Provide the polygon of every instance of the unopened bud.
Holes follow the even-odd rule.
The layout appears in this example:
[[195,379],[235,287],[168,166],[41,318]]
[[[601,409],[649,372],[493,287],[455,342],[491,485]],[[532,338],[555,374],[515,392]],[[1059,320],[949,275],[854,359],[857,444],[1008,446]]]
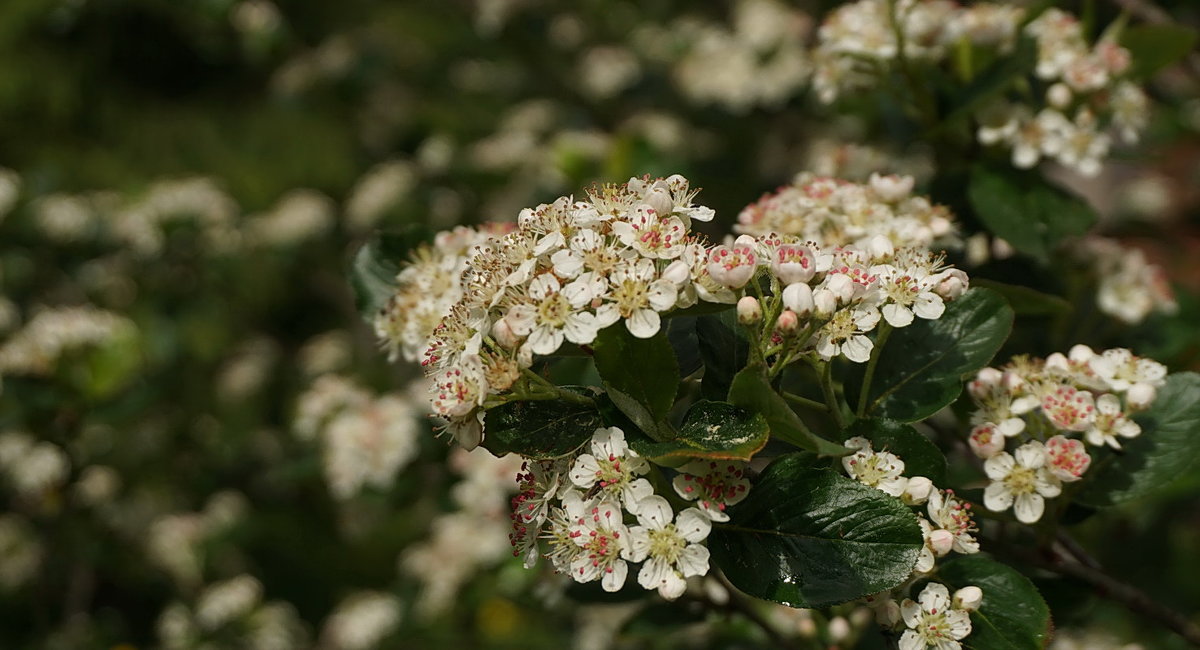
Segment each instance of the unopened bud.
[[1050,354],[1046,359],[1045,366],[1046,372],[1064,374],[1069,373],[1070,367],[1067,357],[1061,353],[1057,352]]
[[888,202],[898,201],[908,196],[911,192],[914,186],[915,179],[911,176],[887,175],[881,175],[877,173],[872,173],[869,179],[870,186],[883,201]]
[[794,333],[798,329],[799,323],[799,319],[794,311],[785,309],[777,319],[776,328],[779,332],[786,334]]
[[910,478],[901,499],[908,505],[912,506],[925,504],[928,499],[933,489],[933,482],[927,477],[918,476]]
[[890,628],[896,626],[902,619],[901,609],[899,605],[896,601],[889,598],[887,601],[874,608],[876,622],[881,626]]
[[981,604],[983,596],[982,590],[976,586],[967,586],[956,591],[953,596],[953,607],[960,610],[973,611],[977,610]]
[[1002,385],[1007,393],[1013,394],[1019,391],[1025,384],[1025,381],[1017,372],[1011,371],[1004,371],[1002,377]]
[[827,630],[831,641],[838,643],[846,639],[851,633],[851,627],[847,619],[840,616],[831,618],[828,624]]
[[867,249],[873,259],[880,260],[890,258],[894,253],[894,247],[891,241],[887,238],[881,235],[876,235],[870,239],[867,245]]
[[945,529],[936,529],[929,533],[929,543],[931,548],[938,557],[942,557],[949,553],[953,546],[954,540],[954,535]]
[[785,307],[801,317],[806,317],[811,314],[814,308],[814,303],[813,292],[810,286],[804,283],[795,283],[787,286],[782,293],[782,299]]
[[502,318],[494,322],[492,328],[492,336],[495,341],[505,349],[512,349],[518,344],[519,338],[513,331],[507,320]]
[[942,278],[935,290],[938,295],[947,300],[953,300],[958,298],[965,292],[969,285],[969,281],[965,273],[958,269],[949,269],[942,274]]
[[744,325],[750,325],[761,321],[762,317],[762,310],[759,302],[754,296],[744,296],[737,302],[736,309],[739,322]]
[[819,289],[812,292],[815,313],[823,319],[829,319],[837,309],[837,299],[835,295],[827,289]]
[[677,286],[682,285],[690,279],[691,273],[691,268],[689,264],[682,260],[678,259],[669,264],[660,277]]
[[1068,355],[1069,359],[1074,362],[1087,362],[1097,355],[1089,346],[1082,344],[1076,344],[1069,350]]
[[1066,108],[1072,102],[1072,94],[1068,86],[1062,83],[1056,83],[1047,90],[1046,100],[1053,107],[1060,109]]
[[849,301],[853,298],[856,291],[856,284],[852,278],[844,274],[831,274],[826,281],[826,289],[832,293],[837,299],[844,303]]
[[1006,437],[993,424],[985,423],[975,427],[970,434],[968,441],[970,448],[977,457],[985,459],[995,455],[1004,450]]
[[1136,383],[1127,390],[1126,395],[1126,401],[1130,408],[1137,410],[1142,410],[1148,408],[1154,400],[1156,396],[1156,388],[1150,384],[1144,383]]
[[666,189],[659,187],[655,187],[646,194],[644,201],[647,204],[655,211],[656,216],[660,219],[668,217],[674,211],[674,202],[669,193]]

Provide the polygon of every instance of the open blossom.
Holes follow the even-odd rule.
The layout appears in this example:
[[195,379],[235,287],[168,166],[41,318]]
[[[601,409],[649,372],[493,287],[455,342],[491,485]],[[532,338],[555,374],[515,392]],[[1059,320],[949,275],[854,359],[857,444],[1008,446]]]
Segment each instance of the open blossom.
[[526,568],[530,568],[536,563],[538,556],[537,540],[541,534],[542,527],[550,515],[552,505],[563,498],[572,485],[566,475],[568,468],[566,460],[526,460],[517,476],[518,491],[511,501],[512,512],[511,516],[513,530],[509,537],[514,549],[514,555],[522,558]]
[[543,274],[534,279],[529,288],[530,302],[518,303],[510,308],[504,320],[515,335],[528,338],[527,343],[534,354],[553,354],[561,345],[564,339],[577,344],[592,343],[598,330],[595,314],[581,309],[592,302],[592,292],[586,283],[575,281],[564,287],[553,274]]
[[1126,416],[1122,409],[1119,398],[1112,394],[1105,393],[1096,400],[1096,413],[1085,433],[1086,440],[1092,445],[1101,446],[1107,445],[1115,449],[1121,448],[1118,438],[1134,438],[1141,434],[1141,427]]
[[1086,451],[1081,441],[1067,438],[1061,435],[1051,437],[1046,441],[1047,467],[1055,477],[1064,482],[1073,482],[1079,480],[1090,465],[1091,458]]
[[604,329],[622,317],[629,332],[639,338],[649,338],[659,331],[661,321],[659,313],[674,308],[677,296],[677,290],[674,284],[668,280],[659,278],[654,266],[649,260],[641,259],[618,266],[611,272],[607,292],[600,297],[605,303],[596,310],[596,324]]
[[757,269],[758,261],[752,238],[739,237],[732,246],[716,246],[708,252],[707,272],[719,284],[736,289],[745,286]]
[[726,506],[735,504],[746,498],[751,484],[745,473],[746,464],[732,461],[706,461],[696,460],[680,467],[679,473],[673,480],[673,487],[679,496],[690,501],[697,501],[700,508],[712,521],[721,522],[728,521],[729,517],[725,512]]
[[885,320],[894,327],[904,327],[912,323],[914,315],[926,319],[938,319],[944,311],[945,305],[941,297],[935,292],[939,279],[930,276],[926,270],[918,266],[901,269],[886,264],[880,274],[880,285],[889,302],[881,308],[881,312]]
[[973,535],[978,530],[971,516],[971,505],[957,498],[951,490],[935,490],[930,494],[927,509],[930,522],[939,529],[947,532],[951,537],[951,547],[956,553],[971,554],[979,551],[979,545]]
[[843,443],[847,447],[856,451],[852,454],[842,458],[842,466],[849,476],[862,483],[876,488],[892,496],[899,496],[904,493],[908,480],[900,475],[904,472],[904,462],[889,452],[876,452],[872,450],[870,441],[861,437],[854,437]]
[[984,465],[985,472],[992,483],[985,489],[984,502],[988,509],[998,512],[1013,508],[1018,521],[1028,524],[1038,522],[1044,511],[1044,498],[1058,496],[1061,492],[1061,483],[1046,466],[1048,456],[1042,442],[1032,441],[1018,448],[1012,455],[1004,451],[988,459]]
[[667,500],[660,496],[654,495],[645,498],[641,503],[637,517],[640,525],[630,528],[630,547],[629,560],[636,562],[646,560],[638,574],[639,584],[647,589],[656,589],[665,598],[672,600],[683,594],[688,577],[706,575],[709,568],[709,550],[699,543],[706,539],[711,529],[711,520],[696,508],[685,509],[675,517]]
[[570,574],[577,582],[584,583],[600,579],[603,590],[611,592],[619,590],[623,585],[627,576],[628,568],[625,559],[630,556],[631,551],[629,530],[622,521],[623,511],[616,502],[605,499],[594,499],[586,503],[576,503],[569,511],[573,516],[568,529],[569,537],[579,549],[570,562]]
[[880,313],[876,310],[868,308],[857,308],[852,310],[846,309],[835,312],[832,319],[819,330],[816,336],[816,350],[823,359],[828,360],[841,354],[851,361],[864,364],[869,358],[875,344],[864,334],[874,329],[880,319]]
[[938,650],[959,650],[961,646],[960,641],[971,633],[972,627],[968,611],[964,609],[954,607],[949,591],[944,585],[930,582],[921,592],[916,602],[910,599],[905,599],[900,606],[903,619],[907,627],[899,641],[900,650],[924,650],[929,647]]
[[601,494],[620,502],[632,513],[637,513],[639,502],[654,491],[648,479],[638,477],[647,473],[650,468],[648,461],[638,456],[626,443],[623,431],[616,427],[597,429],[593,435],[590,448],[592,453],[581,454],[574,462],[569,473],[570,480],[578,487],[589,490],[597,486]]
[[622,243],[632,247],[644,256],[650,258],[673,259],[678,257],[682,254],[685,243],[686,228],[679,218],[668,216],[663,217],[650,205],[641,205],[636,208],[630,222],[622,221],[613,223],[613,231]]
[[1051,422],[1059,429],[1070,431],[1082,431],[1087,429],[1095,417],[1095,404],[1092,394],[1087,391],[1082,391],[1070,386],[1059,386],[1059,387],[1044,397],[1042,401],[1042,411]]

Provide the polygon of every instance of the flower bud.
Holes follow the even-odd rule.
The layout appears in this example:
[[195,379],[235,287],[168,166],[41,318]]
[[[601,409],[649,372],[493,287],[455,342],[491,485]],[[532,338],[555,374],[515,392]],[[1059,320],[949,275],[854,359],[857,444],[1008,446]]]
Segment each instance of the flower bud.
[[1045,366],[1046,371],[1053,374],[1068,374],[1070,371],[1070,365],[1066,356],[1058,352],[1050,354],[1046,359]]
[[891,241],[887,238],[880,235],[876,235],[870,239],[867,245],[867,249],[872,258],[878,260],[890,258],[894,253],[894,247]]
[[853,299],[856,289],[856,284],[850,276],[843,274],[832,274],[827,277],[825,284],[827,290],[831,292],[841,303],[846,303]]
[[709,251],[708,257],[707,270],[713,280],[724,286],[735,289],[743,287],[753,276],[757,268],[757,257],[752,246],[736,242],[733,246],[720,245],[713,248]]
[[851,634],[851,627],[847,619],[840,616],[836,616],[829,620],[827,631],[831,641],[838,643],[846,639]]
[[661,277],[671,283],[677,286],[681,286],[689,280],[691,276],[691,269],[689,264],[683,260],[677,259],[672,262],[663,272]]
[[786,334],[794,333],[798,328],[799,324],[799,320],[795,312],[785,309],[777,319],[776,328],[779,332]]
[[737,302],[736,309],[739,323],[746,325],[750,325],[761,321],[762,317],[762,310],[759,302],[754,296],[744,296]]
[[907,197],[912,191],[915,179],[910,176],[888,175],[881,175],[877,173],[872,173],[869,180],[870,186],[883,202],[895,202]]
[[969,285],[969,281],[967,275],[962,271],[958,269],[949,269],[941,274],[942,278],[936,287],[935,292],[941,297],[946,300],[953,300],[958,298],[965,292]]
[[881,626],[890,628],[899,624],[902,619],[901,609],[898,603],[894,600],[889,598],[887,601],[881,603],[874,609],[876,622]]
[[654,210],[656,216],[660,219],[666,218],[671,215],[674,209],[674,202],[669,192],[665,189],[661,187],[653,187],[645,196],[643,200],[647,204]]
[[1074,362],[1087,362],[1097,355],[1089,346],[1081,344],[1074,345],[1069,351],[1068,354],[1069,359]]
[[938,557],[942,557],[949,553],[953,546],[954,540],[954,535],[948,531],[943,529],[936,529],[929,533],[929,543],[931,548]]
[[976,456],[984,459],[989,458],[1004,450],[1006,437],[991,423],[985,423],[975,427],[969,435],[968,442],[971,449]]
[[1025,380],[1016,372],[1010,370],[1003,372],[1001,383],[1007,393],[1013,394],[1019,391],[1025,384]]
[[494,322],[492,329],[492,337],[499,345],[506,349],[513,349],[519,342],[520,338],[513,332],[512,328],[506,319],[502,318]]
[[974,611],[978,609],[981,604],[983,596],[982,590],[976,586],[967,586],[956,591],[953,596],[953,608],[969,611]]
[[814,308],[814,303],[813,292],[810,286],[804,283],[795,283],[787,286],[782,293],[782,298],[784,306],[795,313],[798,317],[806,317],[811,314]]
[[829,319],[837,309],[837,299],[835,295],[827,289],[819,289],[812,292],[815,313],[822,319]]
[[1062,83],[1055,83],[1047,90],[1046,99],[1049,104],[1054,107],[1060,109],[1066,108],[1072,102],[1072,94],[1069,87]]
[[812,251],[808,247],[794,244],[782,244],[775,250],[772,261],[772,270],[783,284],[803,283],[812,278],[816,271],[816,261]]
[[904,492],[901,496],[902,500],[908,505],[913,506],[924,504],[928,499],[933,489],[933,483],[929,478],[921,476],[916,476],[909,479]]
[[1131,409],[1138,410],[1142,410],[1148,408],[1154,400],[1156,396],[1156,388],[1150,384],[1146,383],[1136,383],[1128,389],[1125,395],[1127,404]]

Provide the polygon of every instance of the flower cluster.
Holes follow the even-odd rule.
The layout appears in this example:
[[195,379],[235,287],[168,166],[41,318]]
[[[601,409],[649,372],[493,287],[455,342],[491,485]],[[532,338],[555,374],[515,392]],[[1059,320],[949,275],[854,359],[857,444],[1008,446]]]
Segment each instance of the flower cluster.
[[[855,363],[867,362],[875,345],[867,336],[882,320],[892,327],[907,327],[916,317],[932,320],[942,317],[946,301],[957,298],[967,289],[968,277],[960,270],[944,267],[940,257],[918,248],[896,248],[888,238],[876,235],[863,246],[822,247],[794,236],[768,235],[756,237],[741,234],[732,244],[716,246],[708,251],[707,273],[710,279],[736,292],[740,322],[750,327],[762,320],[761,339],[771,342],[774,364],[787,364],[813,350],[824,362],[840,355]],[[753,295],[759,283],[750,281],[762,267],[773,291],[760,300]]]
[[61,357],[77,350],[129,339],[136,336],[136,328],[132,321],[115,313],[88,306],[49,308],[40,311],[0,346],[0,375],[46,376],[53,373]]
[[1148,98],[1140,87],[1123,77],[1130,67],[1130,52],[1117,44],[1111,33],[1089,47],[1079,19],[1064,11],[1052,7],[1029,23],[1023,32],[1036,41],[1037,53],[1035,75],[1044,94],[1044,104],[1000,103],[990,106],[979,115],[978,140],[984,144],[1001,144],[1011,149],[1013,165],[1020,168],[1031,168],[1042,158],[1049,158],[1084,175],[1093,176],[1098,173],[1111,145],[1111,138],[1105,131],[1111,126],[1125,142],[1135,142],[1148,121]]
[[905,462],[889,451],[875,451],[870,441],[861,437],[852,437],[843,444],[854,452],[842,459],[842,467],[851,478],[900,499],[907,505],[919,508],[924,506],[925,512],[917,515],[926,541],[914,569],[917,575],[929,574],[934,568],[936,559],[947,555],[952,551],[962,554],[972,554],[979,551],[979,545],[973,534],[978,530],[971,516],[970,505],[957,498],[952,490],[936,488],[928,477],[904,477]]
[[765,196],[742,210],[734,228],[736,232],[759,236],[775,233],[796,237],[826,246],[865,245],[875,236],[887,237],[895,246],[927,248],[938,238],[953,234],[955,227],[952,214],[943,206],[933,204],[925,197],[912,195],[914,177],[872,174],[868,183],[860,184],[803,173],[791,184]]
[[[984,368],[967,386],[976,408],[971,417],[970,449],[985,462],[984,469],[991,483],[985,491],[984,504],[993,511],[1002,511],[1012,507],[1019,522],[1034,523],[1044,515],[1045,499],[1059,496],[1063,484],[1080,480],[1092,462],[1083,441],[1097,447],[1121,448],[1120,439],[1139,436],[1142,428],[1131,418],[1132,414],[1149,407],[1166,378],[1166,367],[1152,360],[1135,356],[1127,349],[1117,348],[1098,353],[1083,345],[1076,345],[1065,355],[1057,352],[1044,359],[1018,357],[1001,368]],[[1006,449],[1008,440],[1025,441],[1010,454]]]
[[605,591],[618,591],[625,582],[631,563],[642,563],[637,575],[638,583],[647,590],[657,590],[664,598],[675,599],[685,592],[687,577],[706,575],[709,569],[709,551],[704,545],[713,521],[728,521],[724,509],[746,497],[750,486],[744,463],[694,461],[680,468],[672,484],[678,497],[699,504],[676,512],[666,497],[656,494],[646,475],[653,470],[651,464],[628,446],[623,430],[614,427],[595,430],[588,451],[573,458],[527,462],[517,476],[519,491],[512,501],[514,555],[522,556],[528,568],[544,553],[557,570],[582,583],[600,581]]
[[889,2],[885,0],[861,0],[834,10],[820,28],[815,57],[814,89],[826,104],[849,92],[871,87],[892,65],[952,65],[953,53],[965,46],[986,52],[980,58],[1011,53],[1019,37],[1029,38],[1038,52],[1030,81],[1037,100],[1015,99],[992,103],[977,113],[979,143],[1009,148],[1014,166],[1029,169],[1045,157],[1088,176],[1098,173],[1111,145],[1110,128],[1127,142],[1135,142],[1147,123],[1148,100],[1142,88],[1127,79],[1131,54],[1115,42],[1115,33],[1107,33],[1097,43],[1089,44],[1077,17],[1056,8],[1047,9],[1020,28],[1027,17],[1023,8],[984,2],[965,7],[943,0]]
[[1173,314],[1179,309],[1163,268],[1147,262],[1144,252],[1139,249],[1122,247],[1116,240],[1090,235],[1073,248],[1076,258],[1089,265],[1097,278],[1098,285],[1096,304],[1100,311],[1127,324],[1138,324],[1154,313]]

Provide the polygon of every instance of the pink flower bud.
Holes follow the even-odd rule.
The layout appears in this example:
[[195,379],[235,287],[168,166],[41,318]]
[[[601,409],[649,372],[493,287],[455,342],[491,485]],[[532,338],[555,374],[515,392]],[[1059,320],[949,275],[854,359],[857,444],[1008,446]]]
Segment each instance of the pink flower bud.
[[879,625],[890,628],[899,624],[902,619],[901,609],[899,605],[896,601],[889,598],[887,601],[874,608],[876,621]]
[[772,261],[772,269],[776,276],[785,284],[789,284],[806,282],[813,277],[816,271],[816,261],[811,249],[805,246],[793,244],[781,244],[775,251]]
[[827,631],[832,642],[838,643],[846,639],[850,634],[852,630],[848,620],[840,616],[831,618],[828,624]]
[[736,309],[739,322],[744,325],[750,325],[761,321],[762,317],[762,310],[759,302],[754,296],[744,296],[737,302]]
[[720,245],[711,249],[708,254],[707,270],[714,281],[724,286],[735,289],[743,287],[753,276],[757,268],[757,257],[752,246],[736,242],[733,246]]
[[984,459],[989,458],[1004,450],[1006,437],[991,423],[986,423],[975,427],[971,432],[968,439],[969,446],[976,456]]
[[792,334],[799,328],[799,320],[795,312],[785,309],[777,319],[776,330],[784,334]]
[[931,548],[938,557],[942,557],[949,553],[953,546],[954,542],[954,535],[948,531],[943,529],[935,529],[929,533],[929,543]]
[[814,301],[813,292],[808,284],[801,283],[787,285],[782,294],[782,298],[784,306],[801,317],[806,317],[811,314],[814,308]]
[[982,590],[976,586],[967,586],[956,591],[953,596],[953,607],[960,610],[973,611],[977,610],[981,604],[983,596]]
[[936,287],[935,292],[941,297],[946,300],[953,300],[958,298],[965,292],[969,285],[969,281],[967,275],[962,271],[958,269],[948,269],[941,274],[942,278]]
[[1070,89],[1066,84],[1060,83],[1056,83],[1047,90],[1046,98],[1048,103],[1055,108],[1062,109],[1067,107],[1072,102],[1072,94]]

